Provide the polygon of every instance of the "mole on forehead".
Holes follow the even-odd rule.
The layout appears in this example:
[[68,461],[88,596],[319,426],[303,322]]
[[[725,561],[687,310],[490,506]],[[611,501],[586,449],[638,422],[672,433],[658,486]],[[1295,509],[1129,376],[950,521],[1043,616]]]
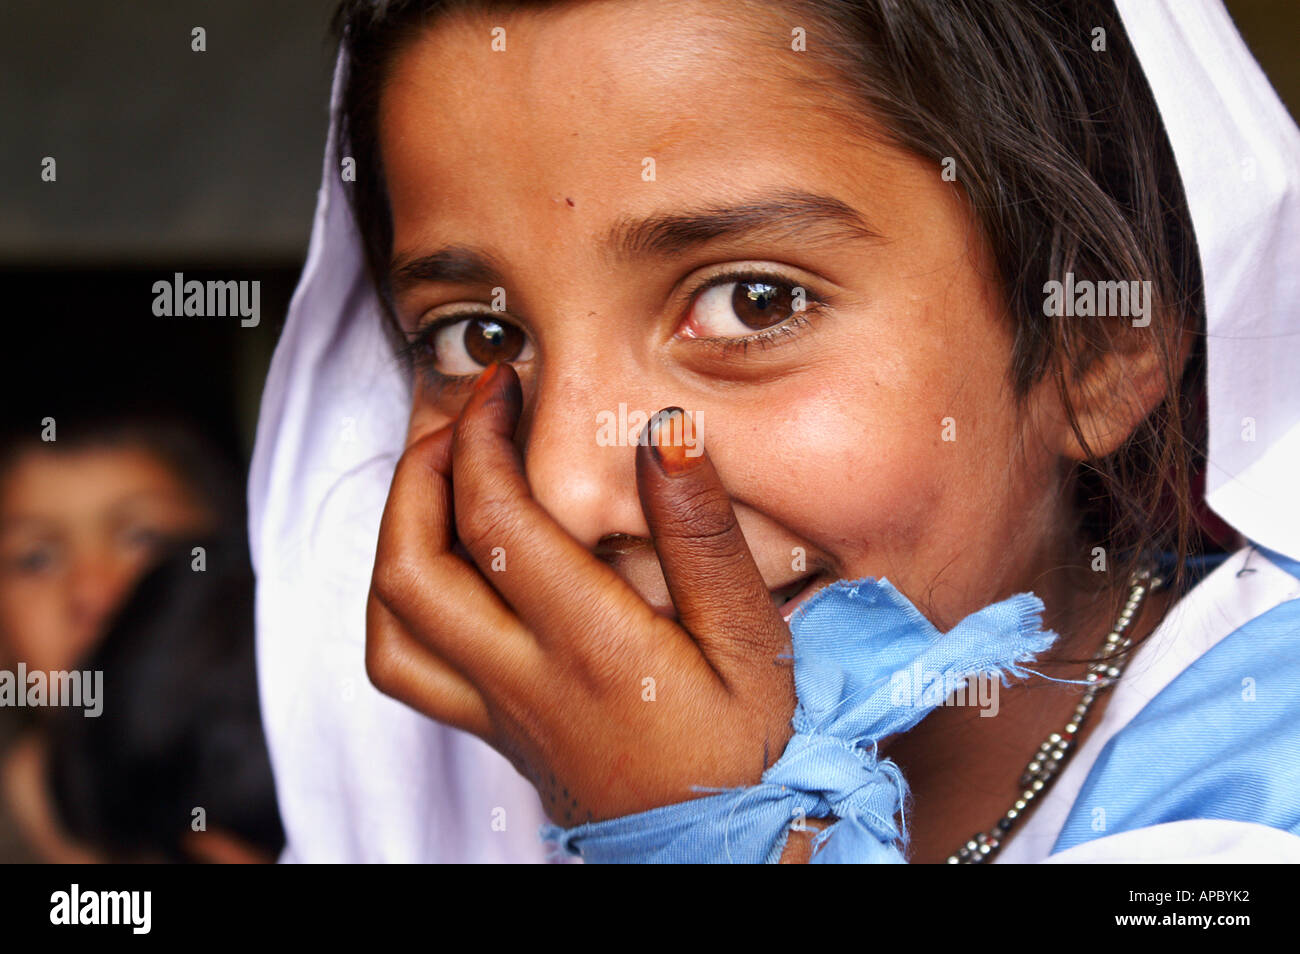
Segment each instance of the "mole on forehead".
[[[675,257],[713,241],[759,235],[771,238],[800,238],[806,245],[881,238],[859,211],[833,196],[786,190],[724,207],[720,205],[651,215],[643,218],[619,217],[604,239],[604,247],[612,256],[625,260]],[[495,285],[504,283],[504,269],[488,252],[462,246],[450,246],[424,253],[397,253],[389,277],[395,294],[422,282],[438,282]]]

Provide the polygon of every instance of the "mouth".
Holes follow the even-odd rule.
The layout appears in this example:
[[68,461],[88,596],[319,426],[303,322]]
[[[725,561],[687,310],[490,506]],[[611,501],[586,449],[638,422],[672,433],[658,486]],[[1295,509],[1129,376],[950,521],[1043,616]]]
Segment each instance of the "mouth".
[[771,591],[773,603],[787,623],[799,605],[803,603],[828,582],[822,572],[813,572]]
[[[815,571],[769,591],[773,603],[787,623],[797,607],[831,581],[829,575],[821,571]],[[670,603],[666,605],[651,604],[654,611],[661,616],[677,620],[677,609]]]

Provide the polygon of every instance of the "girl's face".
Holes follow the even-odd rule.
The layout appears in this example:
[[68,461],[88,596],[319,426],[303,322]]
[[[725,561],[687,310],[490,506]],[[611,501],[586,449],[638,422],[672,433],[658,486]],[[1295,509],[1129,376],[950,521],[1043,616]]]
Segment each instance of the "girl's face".
[[75,667],[101,637],[109,620],[168,538],[199,530],[211,521],[211,515],[197,504],[177,475],[148,451],[123,446],[59,452],[37,449],[22,454],[0,478],[0,652],[8,666],[23,661],[30,669],[61,670]]
[[[654,606],[673,615],[636,493],[633,435],[612,447],[601,422],[677,404],[693,414],[761,572],[773,591],[814,575],[812,589],[838,578],[886,576],[940,624],[1034,583],[1037,571],[1061,558],[1063,426],[1052,388],[1041,387],[1018,410],[1008,379],[1012,335],[986,248],[955,183],[943,180],[940,167],[866,139],[867,119],[835,110],[812,54],[789,49],[793,22],[767,7],[643,0],[441,21],[398,54],[380,104],[380,141],[394,222],[393,284],[398,315],[408,334],[425,329],[411,431],[413,440],[455,418],[474,374],[495,357],[512,360],[524,384],[525,408],[518,435],[534,497],[577,539],[604,557]],[[504,27],[504,49],[494,50],[493,27]]]

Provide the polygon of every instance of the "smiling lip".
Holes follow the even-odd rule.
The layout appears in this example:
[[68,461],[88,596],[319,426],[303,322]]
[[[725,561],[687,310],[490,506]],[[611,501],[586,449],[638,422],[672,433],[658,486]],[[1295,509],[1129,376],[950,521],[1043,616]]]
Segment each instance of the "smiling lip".
[[[784,620],[788,622],[795,609],[818,590],[825,583],[822,573],[814,573],[796,579],[779,587],[772,588],[770,592],[774,604],[782,614]],[[651,608],[659,615],[675,620],[678,614],[675,607],[670,603],[665,606],[651,604]],[[792,594],[791,590],[794,587],[798,587]]]
[[824,585],[825,581],[822,574],[817,573],[803,579],[806,583],[800,590],[778,607],[784,621],[788,623],[798,606],[808,599]]

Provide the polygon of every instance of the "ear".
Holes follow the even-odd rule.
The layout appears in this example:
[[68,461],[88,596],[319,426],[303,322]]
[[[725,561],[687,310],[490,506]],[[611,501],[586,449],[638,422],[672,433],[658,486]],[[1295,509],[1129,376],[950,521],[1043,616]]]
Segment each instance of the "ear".
[[1192,331],[1162,337],[1154,328],[1127,328],[1110,337],[1109,347],[1097,354],[1081,373],[1065,369],[1064,387],[1086,446],[1070,424],[1062,404],[1059,386],[1051,376],[1040,384],[1052,392],[1039,395],[1048,416],[1046,432],[1054,435],[1056,449],[1061,456],[1076,462],[1108,456],[1118,450],[1140,425],[1164,400],[1178,382],[1191,352]]

